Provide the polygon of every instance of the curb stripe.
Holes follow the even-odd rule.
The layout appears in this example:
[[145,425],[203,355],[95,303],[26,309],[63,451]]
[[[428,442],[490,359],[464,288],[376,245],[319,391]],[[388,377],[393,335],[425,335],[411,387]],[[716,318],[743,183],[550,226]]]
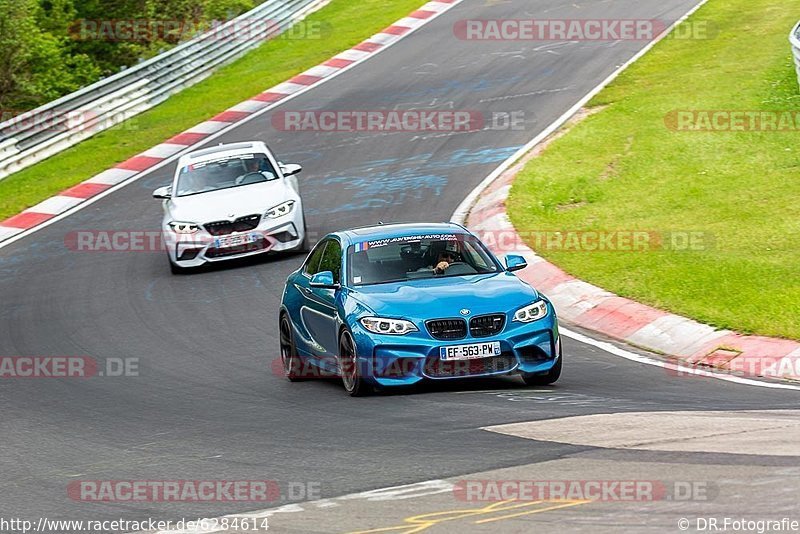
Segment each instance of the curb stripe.
[[300,74],[290,79],[288,83],[293,83],[301,85],[312,85],[320,81],[322,77],[308,75],[306,74]]
[[364,41],[354,47],[354,50],[362,51],[367,52],[373,52],[380,48],[380,47],[384,45],[377,43],[368,41]]
[[231,122],[236,122],[250,114],[246,112],[241,111],[237,111],[227,110],[213,117],[210,121],[233,123]]
[[286,94],[267,91],[253,97],[253,100],[264,101],[262,102],[272,103],[276,102],[286,97]]
[[346,59],[342,58],[337,58],[335,57],[323,63],[323,65],[338,69],[346,67],[355,62],[355,60]]
[[89,198],[111,187],[113,184],[91,183],[84,182],[68,189],[62,192],[61,195],[85,199]]
[[3,221],[2,226],[24,229],[28,229],[36,226],[54,216],[54,214],[39,213],[31,211],[26,211]]
[[194,144],[200,141],[208,135],[208,134],[187,132],[184,132],[171,138],[166,141],[167,143],[176,144],[186,145],[186,146]]
[[140,155],[129,159],[116,165],[116,168],[125,169],[125,170],[142,171],[154,165],[162,159],[148,156]]
[[410,14],[409,17],[411,17],[421,19],[426,19],[436,14],[434,11],[421,10],[417,10]]

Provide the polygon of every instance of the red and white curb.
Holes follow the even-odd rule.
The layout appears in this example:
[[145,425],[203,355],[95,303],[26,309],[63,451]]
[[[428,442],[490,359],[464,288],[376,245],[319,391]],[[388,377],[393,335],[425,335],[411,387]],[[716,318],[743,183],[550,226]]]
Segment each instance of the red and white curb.
[[[522,241],[506,214],[505,204],[514,178],[524,164],[524,156],[555,132],[621,73],[645,54],[673,29],[705,4],[707,0],[702,0],[658,38],[646,46],[586,95],[569,110],[521,149],[502,164],[468,195],[454,213],[452,219],[467,226],[479,235],[489,232],[504,236],[502,247],[494,246],[495,252],[503,253],[509,248],[527,258],[530,268],[521,272],[521,277],[550,297],[562,318],[576,325],[634,345],[672,357],[693,367],[698,366],[734,371],[751,376],[800,379],[800,343],[788,340],[739,334],[728,330],[722,330],[621,297],[575,278],[539,256]],[[603,349],[635,361],[664,366],[658,362],[624,351],[603,342],[595,342],[603,345]],[[572,335],[583,341],[594,341],[579,334]],[[736,381],[756,384],[745,379]]]
[[[539,256],[522,241],[506,214],[505,204],[514,178],[524,164],[526,155],[561,127],[620,74],[644,55],[673,29],[705,4],[708,0],[700,0],[697,5],[672,25],[657,39],[650,43],[593,89],[571,108],[496,169],[464,199],[452,216],[453,221],[464,224],[477,234],[503,235],[503,243],[488,244],[494,251],[501,254],[511,250],[526,257],[530,268],[520,272],[521,277],[551,298],[561,318],[576,325],[624,342],[669,356],[677,360],[678,365],[655,360],[573,332],[569,336],[584,342],[593,344],[608,352],[642,363],[670,368],[674,371],[697,375],[695,368],[715,368],[746,375],[800,380],[800,343],[784,339],[743,335],[727,330],[722,330],[621,297],[575,278]],[[763,383],[736,376],[713,375],[720,379],[760,386],[794,388],[788,385]]]
[[552,300],[561,318],[572,324],[597,332],[618,340],[672,357],[693,367],[700,366],[738,372],[745,375],[795,379],[800,380],[800,343],[783,339],[738,334],[728,330],[720,330],[684,317],[653,308],[619,296],[575,278],[539,256],[522,241],[505,212],[505,203],[514,177],[522,165],[518,165],[502,175],[485,189],[470,211],[466,221],[468,228],[479,236],[503,236],[502,243],[486,238],[487,244],[498,254],[510,252],[522,255],[528,260],[529,268],[518,273],[521,278],[544,293]]
[[186,152],[193,146],[217,137],[232,128],[334,77],[379,53],[461,2],[463,0],[438,0],[429,2],[407,16],[350,49],[335,56],[329,60],[226,110],[212,118],[193,127],[144,152],[133,157],[14,216],[0,222],[0,243],[19,237],[46,224],[80,209],[114,188],[127,184]]

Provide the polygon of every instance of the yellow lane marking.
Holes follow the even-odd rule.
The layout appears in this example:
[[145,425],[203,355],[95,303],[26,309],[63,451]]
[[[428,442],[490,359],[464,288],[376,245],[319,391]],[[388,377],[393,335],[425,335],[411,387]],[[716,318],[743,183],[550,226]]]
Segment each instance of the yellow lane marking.
[[522,512],[508,515],[484,519],[476,521],[475,524],[480,524],[509,519],[526,515],[530,515],[563,508],[585,504],[593,501],[571,501],[556,505],[529,511]]
[[[453,510],[429,513],[409,517],[403,520],[403,525],[352,532],[348,534],[371,534],[387,532],[398,532],[402,534],[416,534],[444,522],[484,515],[515,510],[553,501],[541,501],[521,502],[514,500],[507,500],[494,503],[481,508]],[[587,503],[592,501],[559,501],[559,504],[533,510],[528,510],[511,514],[479,520],[474,523],[479,524],[496,521],[568,507]]]

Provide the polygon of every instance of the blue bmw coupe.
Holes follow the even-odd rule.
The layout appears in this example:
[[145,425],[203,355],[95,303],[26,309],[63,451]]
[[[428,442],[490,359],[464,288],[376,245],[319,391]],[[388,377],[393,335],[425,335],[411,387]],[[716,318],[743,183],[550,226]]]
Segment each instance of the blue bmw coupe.
[[410,385],[426,379],[439,380],[519,374],[528,385],[546,385],[557,381],[563,367],[557,317],[551,302],[513,273],[528,266],[523,256],[507,255],[502,264],[473,233],[454,223],[432,224],[393,224],[357,228],[329,234],[314,247],[300,268],[288,277],[283,294],[279,318],[280,348],[283,371],[289,380],[326,376],[340,377],[348,394],[355,396],[367,394],[376,389]]

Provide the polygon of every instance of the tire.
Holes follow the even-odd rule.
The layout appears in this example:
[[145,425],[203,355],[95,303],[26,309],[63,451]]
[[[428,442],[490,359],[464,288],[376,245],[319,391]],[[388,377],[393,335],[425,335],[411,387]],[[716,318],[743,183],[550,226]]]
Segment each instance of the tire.
[[360,369],[357,363],[356,345],[349,331],[344,331],[340,337],[339,346],[339,370],[345,390],[350,396],[355,397],[368,395],[373,392],[372,388],[361,375]]
[[526,385],[531,386],[543,386],[555,383],[560,377],[562,370],[563,358],[560,354],[556,365],[550,370],[544,373],[522,373],[521,376]]
[[300,366],[300,361],[294,341],[293,337],[291,324],[286,314],[282,314],[279,322],[280,342],[280,351],[284,375],[290,382],[302,381],[298,370]]

